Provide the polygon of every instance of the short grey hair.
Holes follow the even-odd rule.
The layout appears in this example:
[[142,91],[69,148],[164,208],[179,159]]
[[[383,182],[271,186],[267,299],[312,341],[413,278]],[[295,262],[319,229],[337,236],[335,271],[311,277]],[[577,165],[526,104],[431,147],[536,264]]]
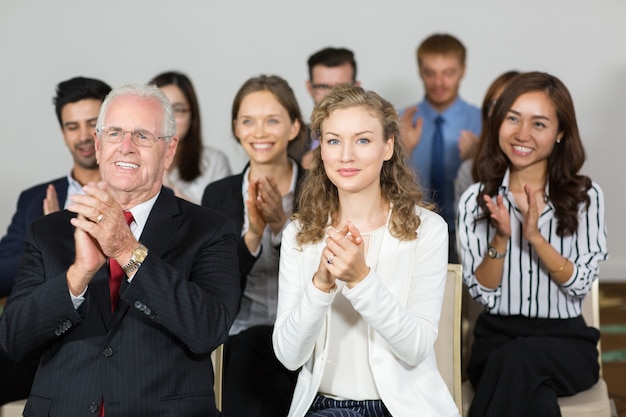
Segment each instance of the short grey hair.
[[161,128],[161,132],[155,132],[160,136],[164,136],[166,141],[169,142],[171,138],[176,132],[176,127],[173,109],[169,100],[161,90],[161,89],[153,85],[147,85],[132,83],[128,83],[114,89],[105,97],[98,116],[96,128],[99,133],[105,125],[105,116],[109,106],[114,99],[123,96],[134,96],[146,99],[156,99],[159,103],[163,111],[163,118]]

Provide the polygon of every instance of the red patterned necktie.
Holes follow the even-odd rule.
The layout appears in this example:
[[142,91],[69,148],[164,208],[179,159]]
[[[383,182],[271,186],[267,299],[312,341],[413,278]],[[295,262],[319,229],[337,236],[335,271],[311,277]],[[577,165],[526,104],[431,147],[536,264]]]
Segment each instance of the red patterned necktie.
[[[110,273],[109,277],[109,281],[111,304],[111,311],[113,312],[115,309],[119,295],[122,279],[125,275],[125,274],[118,262],[111,258],[109,260],[109,269]],[[130,211],[124,211],[124,214],[127,224],[130,225],[134,219]]]

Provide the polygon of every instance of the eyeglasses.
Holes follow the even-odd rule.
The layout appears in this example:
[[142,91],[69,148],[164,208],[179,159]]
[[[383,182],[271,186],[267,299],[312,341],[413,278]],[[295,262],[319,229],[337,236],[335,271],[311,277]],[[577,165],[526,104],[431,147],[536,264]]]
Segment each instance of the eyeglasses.
[[190,112],[190,109],[181,105],[174,105],[172,108],[175,116],[177,117],[181,117],[185,115]]
[[354,82],[349,82],[347,83],[341,83],[333,84],[319,83],[311,84],[311,87],[315,90],[327,92],[331,90],[333,88],[338,85],[354,85]]
[[126,133],[130,133],[132,142],[139,147],[152,147],[160,139],[165,139],[171,137],[171,135],[167,136],[156,136],[156,134],[147,130],[141,129],[132,130],[132,131],[123,129],[118,127],[101,127],[103,128],[96,129],[96,131],[103,141],[109,143],[120,143],[124,137]]

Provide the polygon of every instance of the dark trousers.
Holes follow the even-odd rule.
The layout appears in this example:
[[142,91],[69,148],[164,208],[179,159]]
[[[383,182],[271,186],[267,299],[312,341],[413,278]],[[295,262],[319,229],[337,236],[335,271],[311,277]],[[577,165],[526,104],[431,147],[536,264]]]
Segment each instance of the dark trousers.
[[310,408],[305,417],[392,417],[390,413],[381,400],[366,400],[362,401],[346,400],[337,400],[325,397],[318,394],[315,398],[313,403]]
[[454,231],[449,231],[449,240],[448,251],[449,249],[448,258],[448,263],[458,264],[460,261],[459,256],[457,251],[456,232]]
[[561,416],[556,397],[572,395],[589,388],[597,382],[599,374],[597,343],[599,339],[599,330],[586,326],[583,318],[557,320],[543,319],[529,319],[521,316],[505,317],[482,313],[477,320],[474,330],[475,337],[468,366],[468,376],[476,392],[469,413],[469,417],[512,416],[528,417]]
[[14,362],[10,360],[2,350],[0,350],[0,405],[13,401],[27,398],[30,392],[38,365],[39,360],[35,360],[20,362]]
[[277,359],[274,353],[271,341],[273,326],[256,326],[230,337],[225,345],[224,354],[223,416],[228,417],[281,417],[287,415],[294,391],[298,373],[287,370]]

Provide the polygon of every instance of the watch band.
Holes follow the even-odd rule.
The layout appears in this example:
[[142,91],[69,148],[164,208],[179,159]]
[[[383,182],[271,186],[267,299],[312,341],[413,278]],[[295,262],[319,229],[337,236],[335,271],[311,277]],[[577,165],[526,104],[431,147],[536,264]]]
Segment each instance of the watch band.
[[121,266],[122,270],[128,275],[139,267],[145,259],[148,253],[148,249],[145,246],[141,245],[134,250],[130,260],[127,264]]

